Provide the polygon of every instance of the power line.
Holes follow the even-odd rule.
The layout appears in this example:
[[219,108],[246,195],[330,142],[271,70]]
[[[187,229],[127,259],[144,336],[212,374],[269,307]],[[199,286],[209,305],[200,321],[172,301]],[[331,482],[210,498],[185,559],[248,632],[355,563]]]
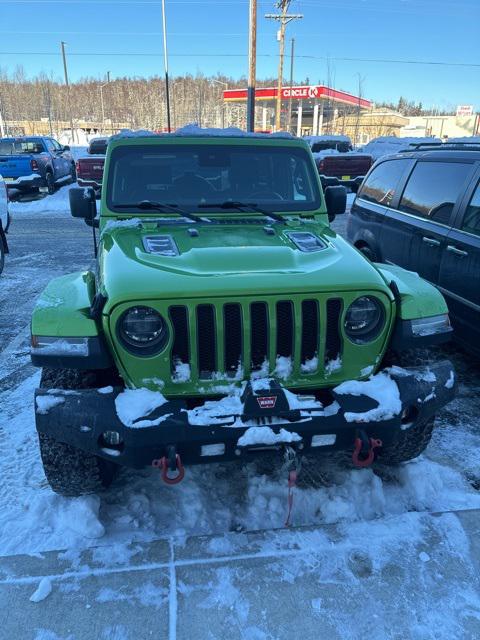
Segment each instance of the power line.
[[[356,62],[390,64],[417,65],[444,66],[467,68],[480,68],[480,63],[472,63],[441,61],[411,60],[368,58],[342,57],[305,55],[297,54],[295,59],[320,60],[324,61],[327,60],[341,62]],[[82,57],[94,57],[98,56],[107,57],[150,57],[154,58],[163,56],[162,52],[69,52],[69,56]],[[237,58],[244,57],[246,53],[194,53],[169,53],[169,57],[180,57]],[[57,57],[58,53],[52,52],[26,51],[0,51],[0,55],[25,56],[42,56]],[[257,54],[257,57],[268,58],[276,58],[276,54]],[[290,57],[287,53],[285,57]]]

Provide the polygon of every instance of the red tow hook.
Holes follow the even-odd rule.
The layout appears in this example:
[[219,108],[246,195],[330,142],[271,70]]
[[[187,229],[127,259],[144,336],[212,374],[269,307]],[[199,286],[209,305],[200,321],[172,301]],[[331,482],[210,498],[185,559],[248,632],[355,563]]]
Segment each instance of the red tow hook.
[[354,450],[352,456],[352,460],[355,466],[362,468],[369,466],[374,461],[375,453],[375,449],[382,447],[383,443],[380,439],[368,438],[367,434],[362,429],[358,434],[354,442]]
[[152,466],[161,470],[162,479],[166,484],[170,485],[174,485],[179,483],[183,480],[185,475],[185,471],[179,454],[176,454],[175,459],[175,468],[171,471],[177,471],[177,475],[173,477],[169,477],[169,463],[166,455],[159,459],[154,459],[152,462]]

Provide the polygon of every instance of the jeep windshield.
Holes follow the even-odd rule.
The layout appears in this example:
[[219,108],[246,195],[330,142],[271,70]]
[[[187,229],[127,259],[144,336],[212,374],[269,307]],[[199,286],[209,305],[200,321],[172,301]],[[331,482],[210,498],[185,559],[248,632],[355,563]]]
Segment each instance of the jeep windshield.
[[[301,148],[277,146],[194,144],[170,144],[120,146],[112,151],[110,162],[107,196],[108,209],[125,212],[125,204],[149,201],[176,206],[183,210],[205,213],[206,207],[213,212],[233,214],[236,208],[225,206],[226,202],[254,203],[264,211],[292,212],[317,210],[321,204],[321,197],[315,170],[307,151]],[[132,212],[138,211],[136,207],[132,207]],[[237,215],[243,214],[240,208]]]

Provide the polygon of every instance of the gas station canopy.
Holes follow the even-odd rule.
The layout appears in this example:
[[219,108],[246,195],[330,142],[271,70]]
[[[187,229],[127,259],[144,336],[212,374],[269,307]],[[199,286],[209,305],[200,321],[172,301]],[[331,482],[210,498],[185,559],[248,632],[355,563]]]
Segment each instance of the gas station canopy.
[[[371,108],[372,104],[370,101],[360,97],[322,85],[306,86],[283,87],[282,92],[282,99],[305,100],[325,100],[331,102],[335,102],[365,109]],[[228,89],[223,92],[223,97],[225,102],[242,102],[247,100],[247,89]],[[255,95],[255,99],[259,101],[272,101],[276,99],[277,95],[277,87],[271,87],[269,88],[256,88]]]

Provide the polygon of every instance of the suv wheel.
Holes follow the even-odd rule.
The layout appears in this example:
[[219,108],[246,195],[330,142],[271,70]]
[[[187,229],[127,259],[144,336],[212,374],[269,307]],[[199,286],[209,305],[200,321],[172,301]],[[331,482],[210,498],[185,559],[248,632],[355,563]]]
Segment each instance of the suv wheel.
[[1,236],[0,237],[0,275],[2,272],[4,267],[5,257],[5,249]]
[[375,252],[370,246],[365,244],[366,245],[360,245],[357,247],[360,252],[364,255],[372,262],[379,262],[379,258]]
[[[113,463],[75,448],[70,445],[60,442],[45,434],[39,434],[39,446],[45,474],[50,487],[57,493],[64,496],[78,496],[95,492],[108,488],[117,474],[119,467]],[[43,368],[40,387],[72,390],[95,387],[96,373],[64,369],[53,369]]]
[[51,172],[47,172],[45,178],[47,190],[49,195],[52,195],[55,191],[55,183],[53,175]]

